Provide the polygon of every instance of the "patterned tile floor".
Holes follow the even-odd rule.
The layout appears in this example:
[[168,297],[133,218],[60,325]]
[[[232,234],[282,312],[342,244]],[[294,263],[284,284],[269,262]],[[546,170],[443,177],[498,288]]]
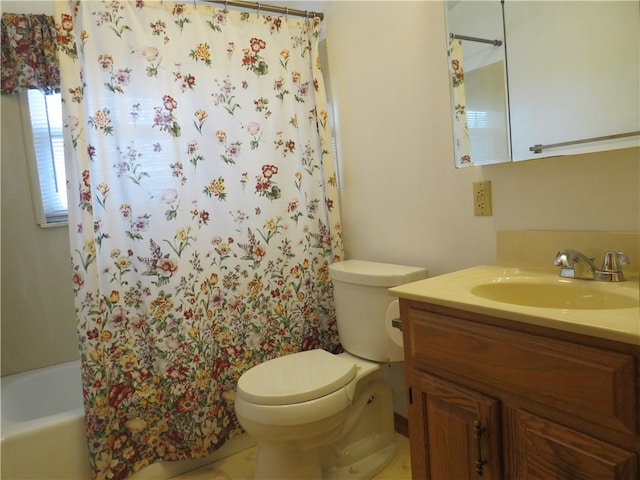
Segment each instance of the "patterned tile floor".
[[[253,480],[256,448],[251,448],[214,463],[205,466],[174,478],[173,480]],[[398,453],[392,462],[381,472],[375,476],[373,480],[409,480],[411,476],[410,456],[408,439],[400,434],[396,434],[398,442]]]

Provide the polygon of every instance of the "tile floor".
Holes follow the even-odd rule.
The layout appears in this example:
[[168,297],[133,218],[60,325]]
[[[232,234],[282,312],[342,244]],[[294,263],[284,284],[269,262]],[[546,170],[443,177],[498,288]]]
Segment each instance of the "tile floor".
[[[253,480],[256,449],[252,448],[184,474],[174,478],[173,480]],[[398,442],[398,453],[394,459],[384,470],[374,477],[374,480],[409,480],[411,476],[409,445],[408,439],[400,434],[396,434]]]

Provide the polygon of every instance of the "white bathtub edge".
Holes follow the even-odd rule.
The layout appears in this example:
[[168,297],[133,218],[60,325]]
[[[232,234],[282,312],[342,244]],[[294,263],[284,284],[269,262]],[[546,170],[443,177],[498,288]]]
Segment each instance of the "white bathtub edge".
[[13,438],[28,434],[47,426],[53,423],[58,424],[79,421],[83,422],[84,412],[83,408],[79,408],[46,417],[23,422],[13,422],[3,418],[1,424],[0,438],[3,440],[7,438]]

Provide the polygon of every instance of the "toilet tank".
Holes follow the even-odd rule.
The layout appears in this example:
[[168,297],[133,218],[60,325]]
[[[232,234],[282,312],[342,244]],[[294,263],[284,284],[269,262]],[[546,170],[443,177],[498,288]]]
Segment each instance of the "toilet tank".
[[339,338],[344,349],[353,355],[373,361],[385,362],[390,360],[389,339],[385,325],[385,317],[388,307],[396,298],[388,293],[388,288],[427,278],[427,270],[423,268],[357,260],[346,260],[329,265],[330,276],[333,282],[335,306]]

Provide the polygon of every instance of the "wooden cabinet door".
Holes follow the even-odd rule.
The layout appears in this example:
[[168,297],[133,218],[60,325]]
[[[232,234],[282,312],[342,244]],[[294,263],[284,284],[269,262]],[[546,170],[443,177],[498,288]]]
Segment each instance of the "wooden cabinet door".
[[522,410],[505,409],[505,471],[507,478],[514,480],[638,480],[638,457],[635,453],[627,451]]
[[413,371],[411,375],[411,396],[409,410],[409,431],[410,435],[413,478],[423,480],[471,480],[475,479],[496,480],[501,478],[500,435],[500,406],[498,401],[474,391],[421,372]]

